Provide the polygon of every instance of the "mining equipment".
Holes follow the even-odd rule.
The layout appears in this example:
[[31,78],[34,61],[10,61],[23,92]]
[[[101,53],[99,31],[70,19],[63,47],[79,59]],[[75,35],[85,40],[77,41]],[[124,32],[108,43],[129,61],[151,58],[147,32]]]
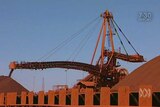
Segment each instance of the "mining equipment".
[[[101,27],[96,44],[93,54],[92,59],[90,64],[85,63],[81,62],[67,61],[63,61],[35,62],[23,62],[19,63],[14,61],[10,63],[9,67],[11,70],[9,76],[10,77],[15,69],[31,69],[35,70],[42,69],[42,70],[50,68],[58,68],[73,69],[85,71],[89,73],[88,76],[87,76],[77,83],[73,88],[80,88],[78,89],[87,88],[99,89],[102,87],[112,87],[128,75],[128,71],[124,68],[120,67],[120,66],[117,62],[118,59],[129,62],[137,63],[138,62],[143,62],[145,61],[142,55],[139,54],[125,35],[114,19],[112,13],[107,10],[105,12],[100,15],[100,16],[103,20]],[[121,37],[123,37],[135,52],[135,54],[130,55],[126,50],[126,49],[123,42],[122,41]],[[121,52],[121,50],[117,51],[115,50],[114,41],[114,37],[117,37],[119,40],[121,45],[125,52]],[[101,45],[101,53],[97,62],[95,65],[93,63],[96,53],[98,47],[101,42]],[[111,47],[111,49],[106,49],[105,45],[107,41]],[[122,36],[120,36],[119,33],[120,32]],[[108,41],[106,40],[109,39]]]

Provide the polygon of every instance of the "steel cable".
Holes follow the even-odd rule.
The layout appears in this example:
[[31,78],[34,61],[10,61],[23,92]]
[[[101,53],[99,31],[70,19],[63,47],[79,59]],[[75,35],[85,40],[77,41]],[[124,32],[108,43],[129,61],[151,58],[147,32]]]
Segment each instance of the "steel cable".
[[129,40],[125,35],[121,29],[115,21],[113,20],[114,23],[122,34],[130,45],[137,54],[139,55],[139,54],[133,46]]
[[111,20],[112,24],[116,34],[118,37],[123,48],[126,54],[127,55],[128,55],[127,51],[123,43],[121,38],[120,37],[116,28],[113,22],[113,20]]
[[[53,54],[56,53],[57,51],[60,50],[63,46],[66,46],[66,44],[68,44],[69,41],[73,40],[74,38],[76,38],[77,36],[79,36],[80,33],[82,33],[85,29],[88,28],[93,22],[96,21],[99,17],[96,18],[92,20],[91,22],[90,22],[77,32],[71,35],[69,38],[66,38],[65,40],[62,41],[62,42],[60,42],[60,44],[59,44],[54,48],[50,51],[44,55],[37,60],[40,61],[40,60],[45,61],[47,58],[51,57]],[[43,60],[42,59],[43,59]]]
[[74,61],[76,57],[80,54],[81,50],[83,49],[87,42],[91,37],[93,33],[98,25],[100,20],[98,20],[97,24],[96,22],[92,29],[90,29],[90,30],[80,42],[78,46],[79,47],[76,47],[74,52],[72,54],[68,59],[69,61],[72,57],[73,56],[74,56],[72,60]]

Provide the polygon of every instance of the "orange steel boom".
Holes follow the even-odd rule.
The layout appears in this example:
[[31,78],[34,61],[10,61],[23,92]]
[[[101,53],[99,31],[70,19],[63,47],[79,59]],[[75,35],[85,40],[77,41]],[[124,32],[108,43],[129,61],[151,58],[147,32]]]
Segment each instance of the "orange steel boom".
[[[83,80],[80,84],[83,84],[83,85],[79,87],[82,87],[84,86],[84,80],[86,82],[94,82],[94,84],[96,84],[94,88],[106,86],[108,87],[112,87],[116,84],[122,79],[126,76],[128,75],[128,71],[126,69],[118,67],[120,66],[118,65],[117,64],[117,59],[118,59],[130,62],[143,62],[145,61],[142,55],[139,55],[138,53],[124,34],[117,24],[113,19],[113,16],[107,9],[101,16],[103,19],[102,25],[100,30],[96,44],[91,61],[91,64],[82,63],[82,62],[62,61],[42,62],[27,62],[23,63],[11,62],[9,68],[10,66],[11,71],[9,75],[10,76],[11,76],[14,70],[17,69],[35,69],[35,70],[39,69],[58,68],[73,69],[85,71],[89,73],[89,75],[85,78]],[[137,53],[134,55],[129,55],[126,50],[122,41],[116,29],[116,27],[118,28],[121,33],[131,46],[134,50]],[[126,54],[120,52],[116,52],[115,50],[114,41],[114,34],[116,34],[119,39],[122,46]],[[100,57],[96,65],[93,65],[94,59],[100,40],[102,40],[101,43],[101,48]],[[108,42],[111,47],[111,49],[110,50],[105,48],[106,42],[106,36],[110,37],[109,38],[109,42]]]
[[[79,62],[63,61],[53,61],[51,62],[22,62],[24,63],[12,62],[10,63],[9,67],[11,70],[12,71],[16,69],[32,69],[36,70],[41,69],[41,70],[51,68],[58,68],[73,69],[80,70],[88,72],[95,75],[99,75],[101,73],[97,72],[99,71],[99,66],[88,64]],[[11,76],[12,72],[8,75]]]
[[119,59],[130,62],[144,62],[145,61],[142,55],[136,55],[138,54],[132,55],[127,55],[122,53],[116,52],[113,53],[109,51],[105,50],[105,51],[104,55],[108,57],[111,57],[112,55],[116,58]]

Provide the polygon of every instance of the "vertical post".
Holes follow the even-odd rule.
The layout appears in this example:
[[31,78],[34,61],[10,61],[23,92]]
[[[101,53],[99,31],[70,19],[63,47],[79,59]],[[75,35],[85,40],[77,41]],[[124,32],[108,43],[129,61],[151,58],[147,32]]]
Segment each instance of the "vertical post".
[[112,29],[110,25],[110,19],[107,19],[108,23],[109,35],[111,43],[112,48],[112,52],[114,52],[114,45],[113,38]]
[[48,92],[48,104],[51,105],[55,105],[55,95],[54,91],[49,90],[51,91]]
[[74,106],[78,106],[78,100],[79,102],[78,93],[78,89],[72,89],[71,94],[71,105]]
[[26,99],[27,93],[25,92],[21,92],[21,103],[22,105],[26,104]]
[[103,22],[101,28],[96,44],[96,48],[95,46],[94,52],[92,57],[91,64],[93,64],[93,61],[97,50],[100,39],[103,28]]
[[110,88],[106,87],[102,87],[100,93],[100,105],[105,106],[110,106]]
[[0,93],[0,105],[4,105],[4,93]]
[[59,105],[66,105],[66,90],[64,89],[62,90],[60,90],[59,93]]
[[93,89],[89,88],[88,87],[85,91],[85,105],[93,105]]
[[124,86],[126,87],[123,86],[121,87],[119,87],[118,92],[118,105],[121,106],[129,106],[129,96],[130,90],[128,86]]
[[44,104],[44,91],[40,91],[38,94],[38,104]]
[[102,40],[101,53],[101,60],[100,67],[102,70],[102,66],[104,63],[104,52],[105,48],[106,34],[106,18],[104,16],[103,23],[103,35]]
[[9,105],[16,104],[17,94],[18,93],[15,92],[11,93],[7,93],[7,96],[6,101],[7,99],[6,104]]
[[31,104],[33,104],[33,99],[34,93],[33,92],[29,92],[28,94],[28,98],[29,104],[33,105]]
[[139,106],[152,106],[152,86],[143,86],[145,85],[139,87]]

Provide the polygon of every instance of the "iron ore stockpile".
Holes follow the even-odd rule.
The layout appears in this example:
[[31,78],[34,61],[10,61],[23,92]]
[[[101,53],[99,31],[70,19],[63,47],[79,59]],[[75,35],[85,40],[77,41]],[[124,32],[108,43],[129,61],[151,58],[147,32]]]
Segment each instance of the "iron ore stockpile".
[[151,85],[152,87],[152,91],[156,92],[160,92],[160,83],[159,85],[160,79],[160,56],[158,56],[148,62],[144,64],[135,70],[124,79],[117,84],[112,88],[113,91],[117,91],[118,89],[118,87],[123,86],[129,86],[131,91],[135,91],[138,92],[140,84],[141,85]]
[[[138,53],[133,46],[121,29],[115,21],[113,17],[112,13],[107,10],[100,15],[103,21],[96,44],[92,58],[91,64],[86,63],[82,62],[66,61],[57,61],[35,62],[21,62],[19,63],[15,61],[11,62],[9,66],[10,70],[9,76],[0,76],[0,106],[3,105],[13,106],[15,104],[22,104],[31,106],[42,106],[55,105],[64,106],[69,105],[73,107],[78,105],[91,106],[92,107],[96,105],[103,106],[119,106],[123,107],[132,106],[142,106],[140,107],[149,106],[160,106],[160,83],[159,85],[160,77],[159,79],[160,71],[160,56],[154,58],[146,63],[135,70],[130,74],[128,74],[128,71],[117,63],[117,60],[121,60],[134,63],[141,62],[145,62],[143,56]],[[13,71],[17,69],[41,70],[46,69],[51,68],[58,68],[80,70],[90,73],[72,88],[62,88],[58,90],[51,90],[47,93],[41,91],[38,93],[30,92],[21,85],[11,78]],[[113,38],[115,37],[116,34],[120,42],[124,51],[124,52],[120,50],[116,51]],[[96,65],[93,64],[98,46],[101,42],[99,41],[102,40],[101,53]],[[130,46],[136,54],[128,54],[128,53],[122,41],[123,39],[127,41]],[[106,47],[107,40],[110,41],[109,44],[112,47]],[[21,94],[18,98],[17,94]],[[109,39],[105,36],[108,35]]]
[[27,92],[29,91],[20,84],[13,79],[7,76],[0,76],[0,93],[5,93],[6,94],[8,92],[17,92],[17,94],[19,94],[23,91]]

